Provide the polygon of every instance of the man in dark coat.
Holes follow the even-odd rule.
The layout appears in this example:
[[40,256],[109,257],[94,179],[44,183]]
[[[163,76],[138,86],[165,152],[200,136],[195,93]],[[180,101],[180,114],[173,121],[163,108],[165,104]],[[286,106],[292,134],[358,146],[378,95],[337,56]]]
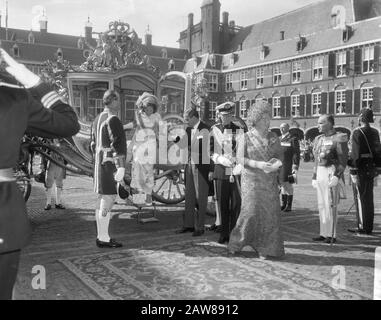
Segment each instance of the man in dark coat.
[[221,219],[221,233],[218,242],[221,244],[229,242],[230,233],[234,228],[240,212],[241,204],[241,197],[239,188],[240,184],[240,174],[234,174],[233,169],[235,162],[237,150],[237,136],[240,132],[241,128],[234,124],[232,120],[232,116],[235,110],[235,104],[231,102],[226,102],[216,107],[216,111],[219,115],[221,122],[212,127],[212,158],[214,165],[214,172],[213,179],[217,182],[215,183],[216,191],[216,208],[217,215],[220,211]]
[[122,123],[117,115],[120,107],[120,98],[118,93],[113,90],[107,90],[103,96],[103,100],[105,107],[103,112],[97,116],[92,125],[92,139],[91,146],[94,153],[95,164],[94,171],[94,190],[98,195],[98,200],[95,212],[97,227],[97,234],[96,245],[101,248],[117,248],[122,246],[122,244],[109,237],[109,225],[111,217],[111,210],[115,202],[117,191],[117,182],[122,182],[124,179],[127,148],[126,139]]
[[289,212],[292,210],[292,206],[294,191],[293,184],[295,181],[299,166],[300,162],[300,149],[299,142],[297,137],[291,135],[289,131],[290,129],[287,123],[281,124],[280,129],[282,135],[280,140],[281,142],[281,147],[282,151],[280,160],[282,161],[283,165],[281,168],[280,176],[279,176],[281,188],[281,195],[282,199],[281,210],[285,212]]
[[77,117],[74,111],[68,104],[64,103],[62,97],[56,93],[50,85],[41,82],[40,78],[8,55],[4,50],[0,48],[1,55],[0,60],[4,61],[6,65],[5,71],[0,71],[0,200],[0,300],[11,299],[13,287],[16,280],[21,249],[28,243],[31,233],[24,200],[13,175],[13,169],[18,161],[20,145],[24,132],[37,136],[49,138],[68,137],[76,134],[80,129]]
[[374,212],[374,197],[373,193],[374,181],[374,175],[371,174],[370,169],[371,166],[378,168],[378,172],[381,173],[381,148],[379,132],[369,124],[374,122],[373,113],[371,109],[363,108],[359,116],[359,121],[360,127],[354,130],[351,136],[350,143],[351,150],[349,157],[348,164],[351,168],[350,173],[353,184],[356,204],[357,228],[347,230],[363,234],[371,234],[373,230]]
[[207,205],[209,189],[209,175],[213,170],[210,159],[210,141],[209,139],[210,127],[201,120],[198,111],[191,109],[186,115],[185,120],[188,124],[186,131],[188,143],[188,162],[185,169],[186,173],[185,180],[186,180],[185,211],[183,217],[183,228],[176,233],[180,233],[193,232],[194,237],[204,235],[205,214],[207,209]]

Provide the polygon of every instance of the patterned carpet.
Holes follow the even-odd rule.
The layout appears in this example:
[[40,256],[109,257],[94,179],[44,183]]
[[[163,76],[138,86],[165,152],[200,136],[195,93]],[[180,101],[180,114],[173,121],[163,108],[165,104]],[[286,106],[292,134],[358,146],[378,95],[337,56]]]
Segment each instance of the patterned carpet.
[[[371,299],[371,292],[351,281],[345,281],[353,285],[342,288],[336,288],[332,284],[332,265],[336,265],[334,261],[324,261],[324,251],[328,246],[312,248],[311,243],[306,244],[312,249],[307,253],[303,243],[287,242],[287,254],[285,259],[281,261],[262,260],[257,258],[250,252],[244,252],[237,256],[227,256],[226,248],[204,238],[202,241],[186,241],[173,244],[164,244],[142,249],[127,249],[83,256],[65,258],[58,260],[89,288],[102,299],[111,300],[179,300],[211,300],[234,300],[307,299],[330,299]],[[313,268],[318,260],[323,261],[317,271]],[[337,254],[346,256],[342,249],[336,246]],[[347,277],[355,279],[350,270],[346,270]],[[293,250],[294,245],[303,248]],[[326,263],[326,271],[321,267]],[[373,277],[369,273],[370,281]]]

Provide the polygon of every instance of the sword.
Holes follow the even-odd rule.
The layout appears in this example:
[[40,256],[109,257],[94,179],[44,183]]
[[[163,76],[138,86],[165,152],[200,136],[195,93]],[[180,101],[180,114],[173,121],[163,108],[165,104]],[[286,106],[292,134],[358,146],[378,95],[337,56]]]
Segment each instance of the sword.
[[331,246],[333,245],[333,241],[336,227],[336,220],[337,214],[336,209],[337,211],[337,206],[335,203],[334,192],[333,188],[330,187],[331,202],[330,206],[333,220],[332,231],[330,247]]

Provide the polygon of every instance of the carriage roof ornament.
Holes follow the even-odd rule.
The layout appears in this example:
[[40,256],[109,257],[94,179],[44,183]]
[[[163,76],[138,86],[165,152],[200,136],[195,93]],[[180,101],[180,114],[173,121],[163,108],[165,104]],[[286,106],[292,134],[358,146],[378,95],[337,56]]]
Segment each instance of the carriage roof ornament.
[[88,49],[84,50],[89,53],[85,62],[80,66],[73,70],[77,72],[112,72],[131,67],[135,67],[142,68],[151,72],[158,77],[162,75],[159,67],[153,65],[150,58],[142,44],[142,41],[134,29],[127,23],[120,21],[111,21],[108,25],[108,30],[101,32],[92,32],[98,35],[97,43],[95,47],[86,41],[85,42]]

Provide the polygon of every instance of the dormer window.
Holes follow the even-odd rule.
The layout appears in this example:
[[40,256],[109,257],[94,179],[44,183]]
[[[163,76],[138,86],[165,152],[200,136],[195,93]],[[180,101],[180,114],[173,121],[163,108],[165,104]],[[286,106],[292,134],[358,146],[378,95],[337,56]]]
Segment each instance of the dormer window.
[[162,48],[161,53],[161,57],[165,59],[169,58],[168,57],[167,49],[166,48]]
[[13,56],[18,57],[20,56],[19,46],[16,44],[14,44],[12,48],[12,50]]
[[210,56],[210,63],[213,68],[217,67],[216,66],[216,57],[214,54]]
[[300,52],[306,47],[307,43],[306,38],[302,36],[299,36],[299,38],[297,42],[297,51]]
[[33,32],[31,31],[28,36],[28,43],[33,44],[35,43],[35,38]]
[[347,42],[351,37],[353,33],[353,30],[351,26],[346,25],[344,29],[343,30],[343,42]]
[[269,48],[267,46],[263,45],[262,46],[262,47],[260,51],[260,60],[264,60],[268,54],[269,50]]
[[169,63],[168,61],[168,70],[170,71],[174,71],[175,69],[175,61],[173,59],[170,59]]
[[235,53],[233,53],[230,55],[229,62],[230,66],[234,66],[235,62],[236,62],[237,56]]

